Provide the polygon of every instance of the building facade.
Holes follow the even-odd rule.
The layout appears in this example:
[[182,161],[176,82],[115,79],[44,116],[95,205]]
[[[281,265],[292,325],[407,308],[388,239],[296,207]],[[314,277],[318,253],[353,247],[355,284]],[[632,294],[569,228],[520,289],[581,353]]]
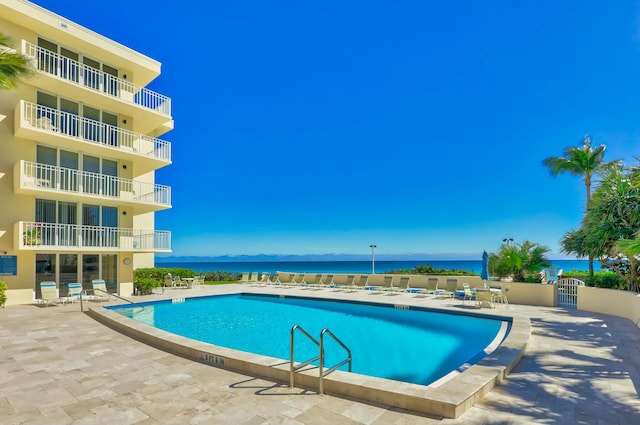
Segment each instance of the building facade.
[[7,304],[30,303],[39,296],[39,282],[52,281],[57,283],[60,296],[66,296],[68,283],[79,282],[88,290],[93,279],[104,279],[109,291],[130,295],[135,267],[154,267],[154,253],[171,251],[171,232],[155,230],[154,213],[171,207],[171,187],[155,183],[155,170],[171,164],[171,144],[159,137],[173,128],[171,98],[144,88],[160,74],[160,63],[34,4],[20,0],[0,0],[0,32],[12,39],[14,50],[31,58],[37,71],[34,76],[20,83],[16,89],[0,91],[0,276],[9,286]]

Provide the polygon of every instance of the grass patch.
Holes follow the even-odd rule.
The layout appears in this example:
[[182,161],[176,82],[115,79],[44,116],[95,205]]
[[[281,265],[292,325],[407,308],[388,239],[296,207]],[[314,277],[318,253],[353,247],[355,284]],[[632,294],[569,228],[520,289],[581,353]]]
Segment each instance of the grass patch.
[[234,281],[205,281],[204,284],[207,285],[213,285],[230,284],[235,284],[240,282],[236,280],[232,280]]

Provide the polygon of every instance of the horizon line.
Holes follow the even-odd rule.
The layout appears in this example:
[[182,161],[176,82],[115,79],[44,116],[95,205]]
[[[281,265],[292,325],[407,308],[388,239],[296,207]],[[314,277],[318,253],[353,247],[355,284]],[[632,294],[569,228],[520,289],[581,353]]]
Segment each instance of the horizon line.
[[[324,258],[328,261],[372,261],[371,255],[361,254],[242,254],[240,255],[185,255],[155,256],[156,262],[173,262],[182,260],[192,262],[223,262],[243,260],[250,261],[288,261],[304,261],[311,260],[320,261]],[[481,261],[481,257],[467,254],[381,254],[374,257],[379,261]],[[549,257],[548,260],[589,261],[585,258],[580,258],[558,255],[559,256]]]

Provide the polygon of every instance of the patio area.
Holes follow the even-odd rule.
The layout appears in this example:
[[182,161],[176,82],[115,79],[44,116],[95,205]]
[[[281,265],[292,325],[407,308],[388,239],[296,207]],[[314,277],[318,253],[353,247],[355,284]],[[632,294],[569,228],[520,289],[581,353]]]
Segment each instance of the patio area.
[[[79,303],[56,307],[12,306],[0,310],[0,422],[10,424],[96,424],[373,424],[377,425],[446,424],[640,424],[640,331],[630,320],[599,314],[553,308],[512,305],[511,312],[531,317],[532,334],[525,356],[504,382],[458,419],[434,418],[381,405],[373,405],[287,386],[191,361],[142,344],[104,326],[80,311]],[[288,294],[309,295],[303,290],[253,287],[244,285],[220,285],[166,291],[165,295],[195,296],[211,293],[284,291]],[[394,297],[394,302],[436,307],[459,308],[460,300],[416,299],[410,293]],[[330,290],[322,290],[315,295],[336,296]]]

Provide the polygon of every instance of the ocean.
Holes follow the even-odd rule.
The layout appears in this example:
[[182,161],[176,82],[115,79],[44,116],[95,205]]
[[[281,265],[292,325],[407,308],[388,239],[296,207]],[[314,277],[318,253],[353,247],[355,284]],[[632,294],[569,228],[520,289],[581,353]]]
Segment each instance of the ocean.
[[[372,273],[372,261],[306,261],[282,262],[164,262],[159,259],[155,261],[157,267],[174,268],[184,268],[193,270],[197,272],[223,271],[236,273],[245,272],[274,273],[278,271],[301,273]],[[385,273],[393,270],[410,269],[420,265],[429,264],[435,268],[465,270],[480,275],[482,260],[422,260],[420,261],[375,261],[375,273]],[[588,260],[551,260],[553,267],[562,269],[566,271],[588,271]],[[594,265],[595,271],[600,270],[600,263],[595,260]]]

